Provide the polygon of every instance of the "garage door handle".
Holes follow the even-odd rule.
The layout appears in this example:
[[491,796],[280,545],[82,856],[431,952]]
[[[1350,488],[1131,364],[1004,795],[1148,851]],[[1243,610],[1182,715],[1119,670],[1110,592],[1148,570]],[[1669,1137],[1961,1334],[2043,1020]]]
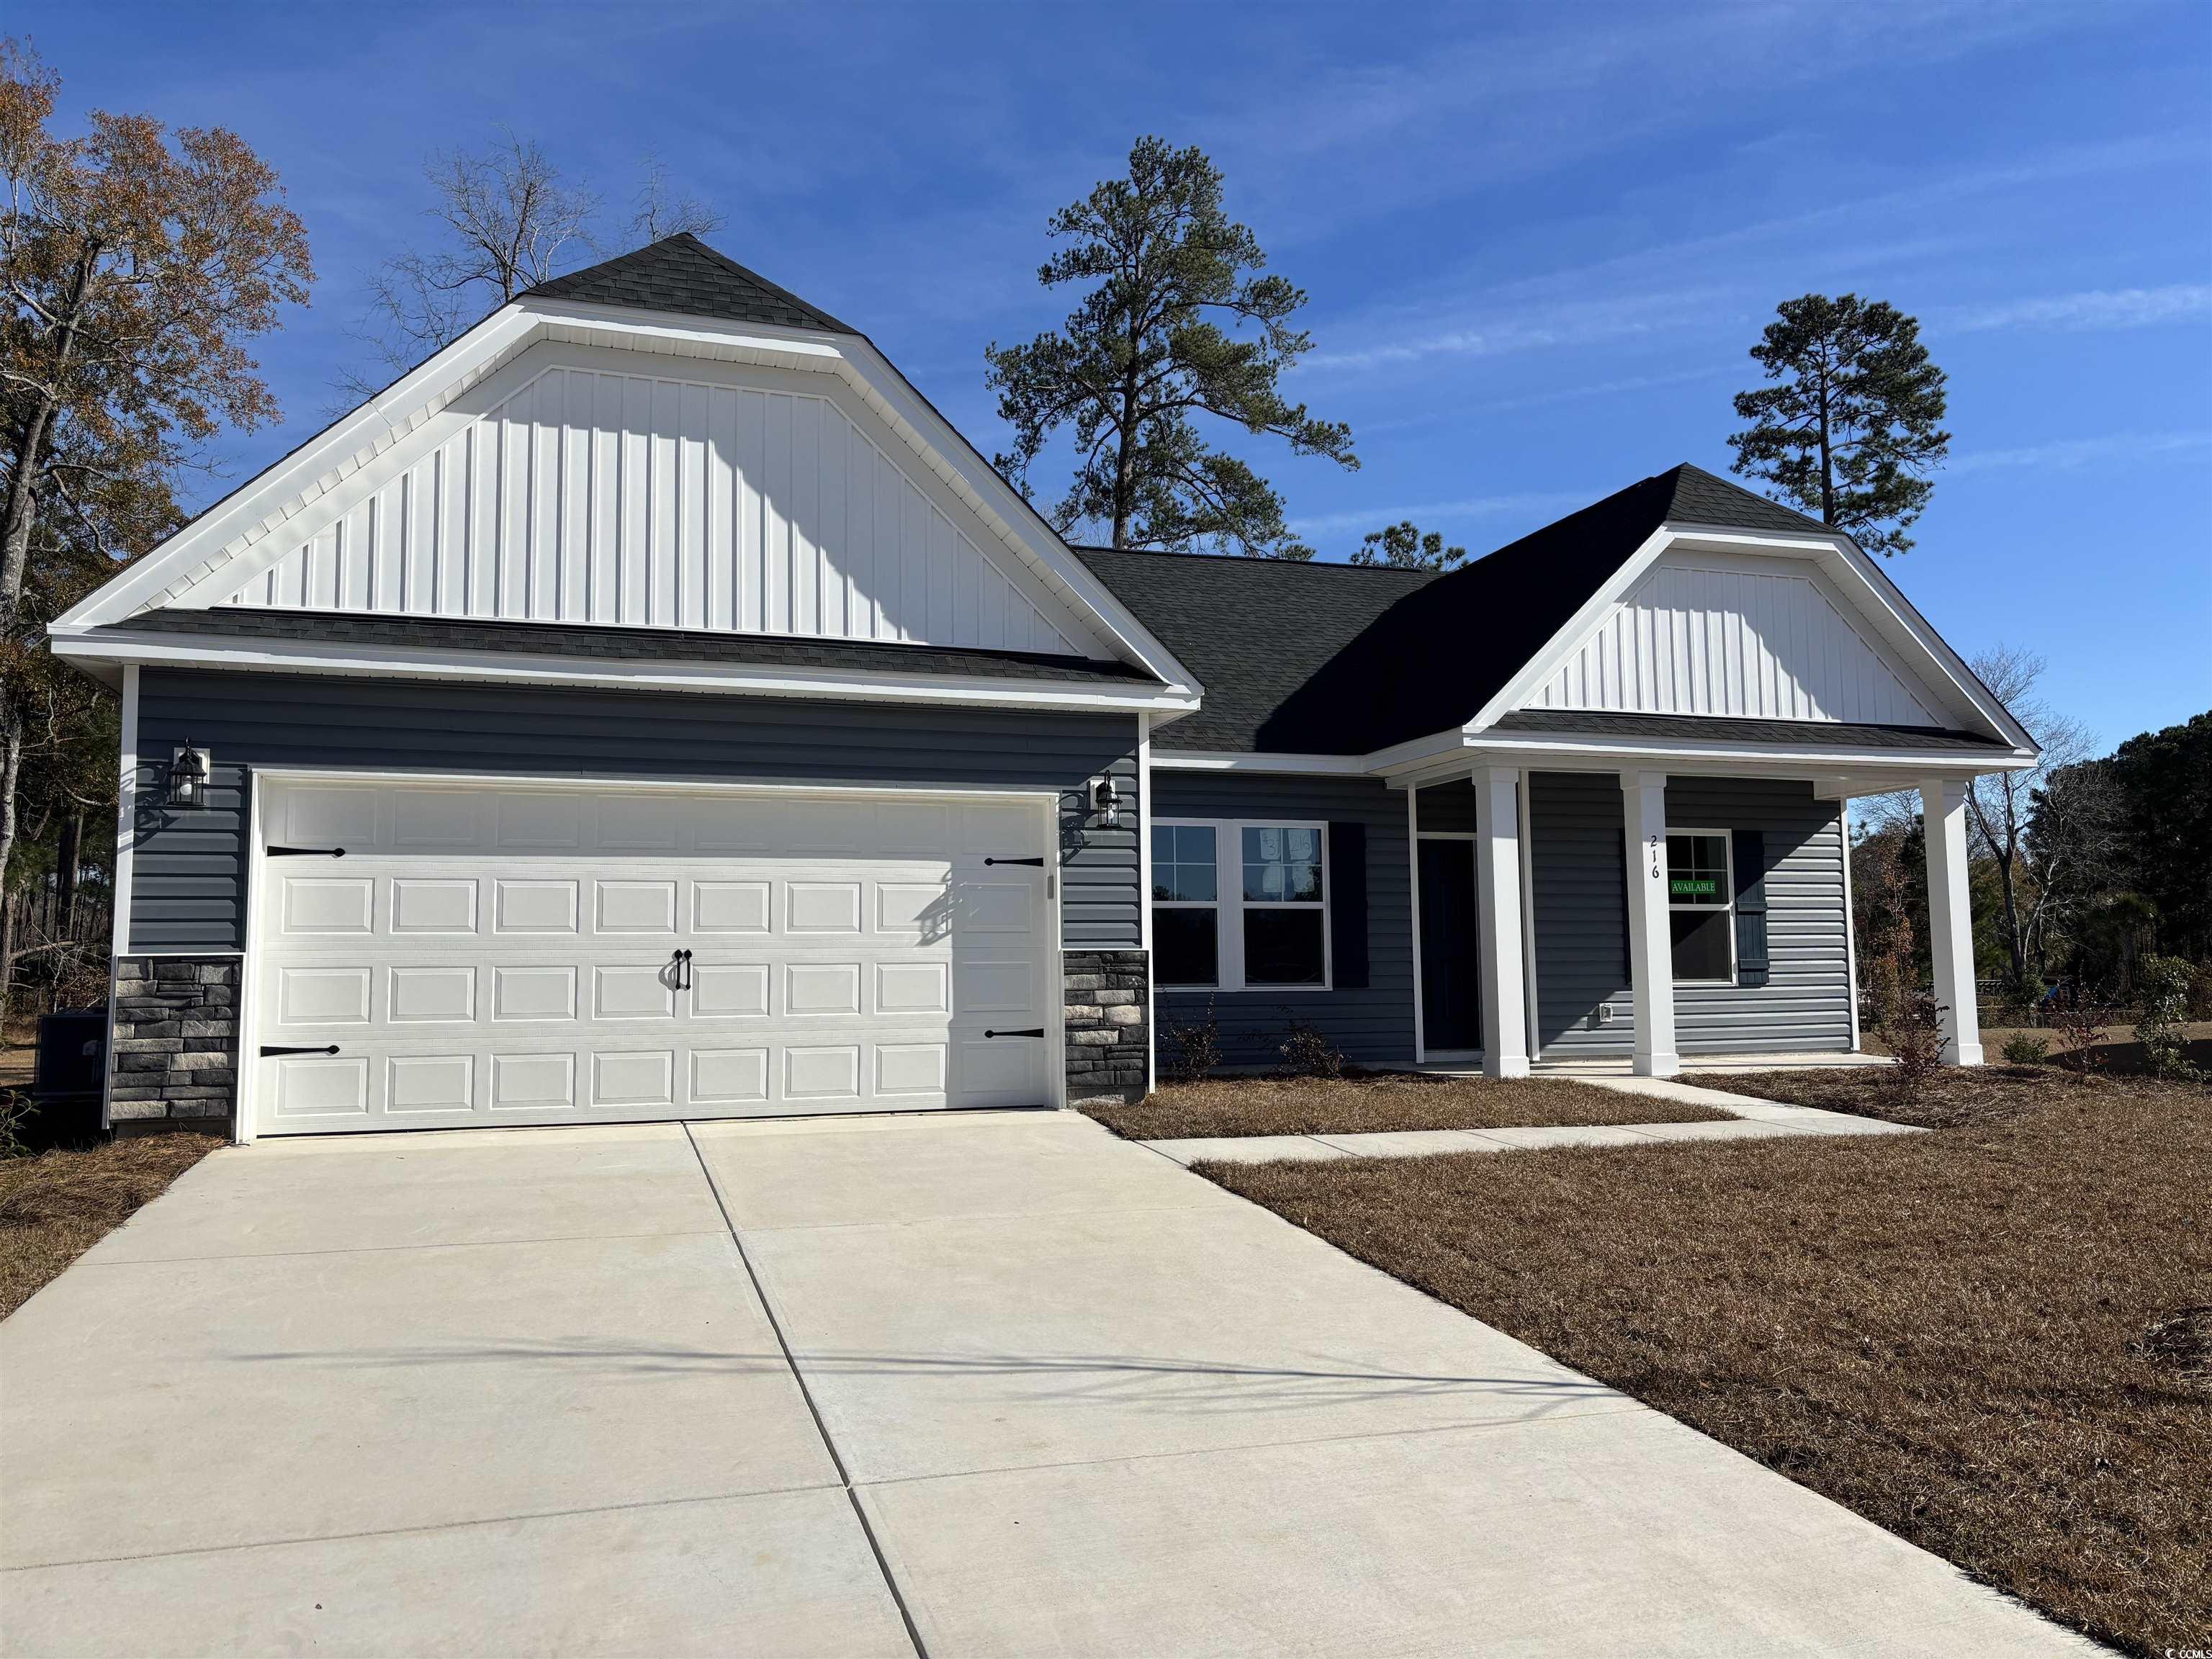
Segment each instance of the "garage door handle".
[[341,1052],[337,1044],[331,1044],[325,1046],[262,1046],[258,1051],[261,1057],[275,1057],[311,1054],[335,1055]]
[[1023,1037],[1041,1039],[1046,1035],[1042,1028],[1031,1028],[1028,1029],[1004,1030],[987,1030],[985,1033],[987,1039],[1002,1037]]
[[1042,855],[1033,857],[1004,858],[988,857],[982,861],[986,866],[999,865],[1022,866],[1042,868],[1045,861]]
[[306,856],[326,856],[338,858],[345,856],[346,849],[342,847],[333,848],[312,848],[272,845],[264,849],[266,856],[274,857]]

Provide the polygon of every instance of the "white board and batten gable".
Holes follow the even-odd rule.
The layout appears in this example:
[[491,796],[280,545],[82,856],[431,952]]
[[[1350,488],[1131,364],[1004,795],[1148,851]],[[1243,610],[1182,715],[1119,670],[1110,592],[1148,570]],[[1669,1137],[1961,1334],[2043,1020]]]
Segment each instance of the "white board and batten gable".
[[1196,706],[1197,681],[866,339],[855,334],[524,296],[213,507],[55,623],[56,649],[84,660],[106,660],[122,648],[82,637],[154,611],[272,610],[368,617],[613,627],[1041,654],[1129,665],[1158,677],[1112,694],[1172,710]]
[[1520,708],[1949,728],[1961,722],[1820,567],[1811,560],[1675,549],[1652,564],[1519,703]]
[[305,536],[277,531],[273,560],[243,580],[188,591],[174,602],[356,613],[696,629],[1104,657],[1111,647],[1091,624],[1022,571],[963,506],[900,465],[879,423],[830,389],[798,390],[794,376],[768,369],[703,375],[677,362],[611,368],[562,360],[579,354],[546,344],[518,361],[523,383],[364,489],[335,520]]

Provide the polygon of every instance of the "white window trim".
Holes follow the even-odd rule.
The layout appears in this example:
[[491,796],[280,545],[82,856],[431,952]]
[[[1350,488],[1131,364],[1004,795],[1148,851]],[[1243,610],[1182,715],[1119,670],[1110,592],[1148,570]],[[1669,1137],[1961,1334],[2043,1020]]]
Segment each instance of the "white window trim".
[[[1687,980],[1677,978],[1673,981],[1679,986],[1705,987],[1734,987],[1738,983],[1739,968],[1737,958],[1735,915],[1735,884],[1733,865],[1733,833],[1726,830],[1712,828],[1668,825],[1665,833],[1669,842],[1676,836],[1718,837],[1723,848],[1723,906],[1674,902],[1669,890],[1668,913],[1680,911],[1708,915],[1721,914],[1728,918],[1725,931],[1729,953],[1729,973],[1725,978]],[[1669,940],[1669,964],[1671,969],[1673,946]],[[1671,858],[1667,867],[1671,872]]]
[[[1156,828],[1207,828],[1215,832],[1216,898],[1213,902],[1154,900],[1147,885],[1145,902],[1168,908],[1212,909],[1217,914],[1217,983],[1212,986],[1161,983],[1158,988],[1163,992],[1305,995],[1333,991],[1333,939],[1329,899],[1329,837],[1327,822],[1275,817],[1236,819],[1163,817],[1152,822]],[[1322,915],[1322,981],[1313,984],[1247,983],[1244,971],[1243,914],[1248,909],[1303,909],[1317,908]],[[1247,829],[1311,830],[1318,833],[1323,890],[1320,902],[1250,901],[1243,897],[1242,836]]]

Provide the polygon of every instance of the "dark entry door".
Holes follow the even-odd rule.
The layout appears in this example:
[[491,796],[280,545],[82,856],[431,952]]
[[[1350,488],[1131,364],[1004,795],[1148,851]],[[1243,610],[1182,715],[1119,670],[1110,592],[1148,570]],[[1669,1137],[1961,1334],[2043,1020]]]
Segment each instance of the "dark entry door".
[[1419,860],[1424,1041],[1427,1050],[1472,1050],[1481,1047],[1474,849],[1469,839],[1425,839],[1419,843]]

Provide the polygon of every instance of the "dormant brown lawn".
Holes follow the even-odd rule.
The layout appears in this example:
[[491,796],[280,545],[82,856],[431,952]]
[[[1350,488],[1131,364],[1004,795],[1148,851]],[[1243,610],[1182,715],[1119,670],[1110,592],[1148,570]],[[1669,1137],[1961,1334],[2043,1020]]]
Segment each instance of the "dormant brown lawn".
[[58,1150],[0,1162],[0,1318],[3,1318],[115,1227],[222,1143],[214,1137],[186,1132],[121,1139],[82,1150]]
[[1093,1103],[1082,1109],[1124,1138],[1141,1139],[1549,1126],[1672,1122],[1724,1117],[1724,1113],[1658,1099],[1627,1096],[1564,1079],[1500,1080],[1391,1074],[1330,1079],[1226,1078],[1163,1087],[1138,1104]]
[[1393,1274],[1694,1425],[2075,1627],[2142,1655],[2212,1647],[2212,1097],[2201,1089],[2108,1079],[2084,1086],[2049,1074],[1953,1076],[1917,1108],[1883,1092],[1874,1073],[1732,1077],[1727,1087],[1947,1124],[1925,1134],[1200,1168],[1202,1172]]

